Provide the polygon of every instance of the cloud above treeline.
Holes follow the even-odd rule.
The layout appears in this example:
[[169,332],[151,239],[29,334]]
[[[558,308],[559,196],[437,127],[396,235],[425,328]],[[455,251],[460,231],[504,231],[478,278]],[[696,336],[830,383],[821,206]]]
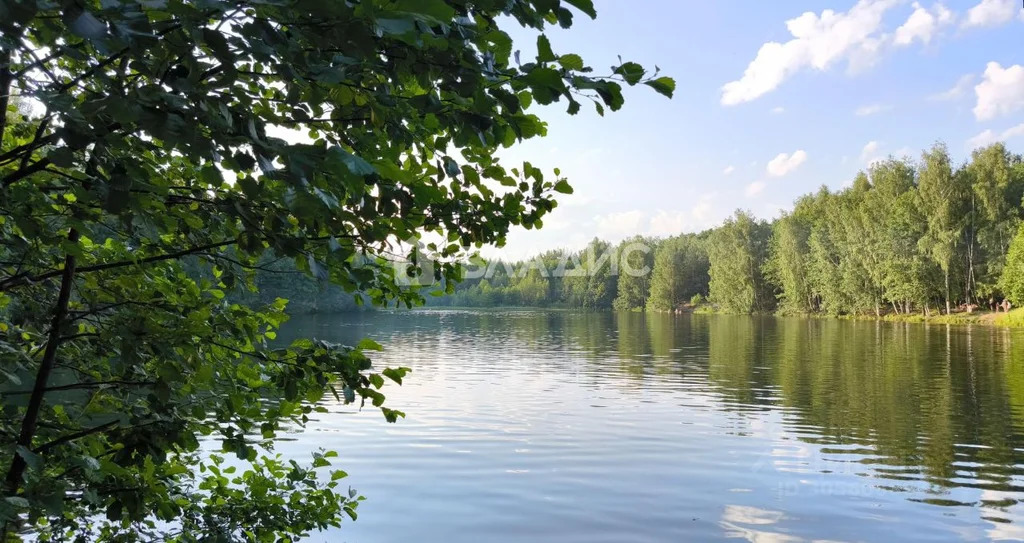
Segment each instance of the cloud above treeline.
[[739,79],[723,84],[720,101],[723,106],[733,106],[754,100],[779,88],[786,80],[803,71],[828,71],[838,66],[845,66],[848,71],[857,72],[870,67],[887,51],[916,44],[929,45],[961,18],[961,29],[999,26],[1017,19],[1024,20],[1024,11],[1017,0],[983,0],[960,16],[939,1],[927,6],[915,1],[908,17],[891,32],[885,28],[885,17],[890,11],[904,4],[901,0],[860,0],[847,11],[823,10],[820,14],[809,11],[786,21],[785,25],[792,38],[784,42],[770,41],[762,45]]
[[782,177],[794,171],[798,168],[807,160],[808,156],[804,150],[797,150],[791,154],[787,153],[780,153],[767,164],[767,172],[770,176],[777,177]]

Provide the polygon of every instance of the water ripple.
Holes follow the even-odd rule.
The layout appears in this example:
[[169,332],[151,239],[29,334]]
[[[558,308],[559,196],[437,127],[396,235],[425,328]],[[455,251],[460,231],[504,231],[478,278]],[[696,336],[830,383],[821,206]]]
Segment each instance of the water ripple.
[[708,541],[738,539],[753,541],[938,541],[1024,538],[1024,336],[1003,330],[817,320],[527,311],[427,311],[294,319],[288,332],[350,343],[369,335],[387,347],[374,364],[413,367],[402,388],[388,387],[389,405],[407,412],[408,418],[389,426],[374,412],[326,402],[327,411],[278,450],[301,459],[318,447],[338,450],[352,485],[368,496],[357,522],[335,532],[313,535],[312,541]]

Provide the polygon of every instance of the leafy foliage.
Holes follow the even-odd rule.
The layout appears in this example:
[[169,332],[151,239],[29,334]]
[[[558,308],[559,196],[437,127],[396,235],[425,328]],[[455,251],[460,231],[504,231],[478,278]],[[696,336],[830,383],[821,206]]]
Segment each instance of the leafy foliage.
[[650,291],[652,278],[651,273],[654,268],[656,251],[659,245],[656,239],[637,236],[621,243],[624,250],[618,251],[621,270],[615,287],[617,294],[613,302],[613,307],[618,310],[630,311],[644,308]]
[[1002,271],[999,286],[1009,300],[1017,306],[1024,306],[1024,223],[1021,223],[1010,247],[1006,264]]
[[646,308],[656,311],[672,311],[677,309],[689,300],[692,306],[695,299],[702,302],[708,292],[710,279],[708,274],[710,265],[707,252],[707,241],[695,235],[683,235],[668,239],[657,249],[651,280],[651,286]]
[[[276,332],[286,319],[286,301],[259,295],[268,273],[299,270],[321,284],[334,283],[359,303],[415,305],[423,300],[420,290],[402,281],[397,259],[435,259],[434,275],[453,288],[464,253],[483,244],[503,244],[509,228],[539,228],[557,193],[571,193],[568,182],[529,165],[506,170],[495,155],[498,149],[545,133],[545,122],[527,111],[532,104],[565,103],[570,114],[589,101],[600,114],[623,106],[622,85],[643,84],[671,96],[673,82],[628,61],[600,76],[575,53],[556,54],[542,36],[538,58],[521,64],[503,24],[518,24],[542,33],[548,25],[570,26],[577,13],[595,16],[591,0],[490,0],[252,1],[116,0],[60,4],[38,0],[0,0],[0,258],[0,464],[6,471],[0,510],[3,538],[27,531],[43,539],[289,541],[353,515],[359,498],[338,488],[343,471],[326,480],[315,473],[330,453],[315,454],[310,469],[274,458],[269,451],[284,426],[302,426],[327,393],[341,401],[373,404],[392,422],[403,414],[382,405],[385,379],[401,383],[405,368],[374,372],[365,351],[379,347],[371,342],[346,347],[308,338],[278,346]],[[395,241],[432,235],[426,256],[394,254]],[[200,442],[217,444],[245,465],[235,476],[219,457],[200,454]]]
[[749,313],[770,310],[774,304],[771,287],[762,274],[761,265],[767,258],[770,227],[766,222],[756,220],[745,212],[737,211],[734,217],[727,220],[723,226],[715,230],[709,239],[708,248],[710,268],[709,299],[723,308],[726,312]]

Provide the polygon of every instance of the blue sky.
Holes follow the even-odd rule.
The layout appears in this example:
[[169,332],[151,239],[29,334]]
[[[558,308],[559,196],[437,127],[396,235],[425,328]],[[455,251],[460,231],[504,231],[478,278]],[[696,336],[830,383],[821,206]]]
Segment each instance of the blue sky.
[[[626,107],[602,118],[589,109],[569,117],[561,104],[536,110],[549,124],[549,136],[516,146],[504,153],[507,165],[526,159],[546,169],[560,167],[576,188],[573,195],[563,197],[540,231],[515,231],[504,250],[483,252],[517,259],[557,247],[578,248],[595,236],[614,241],[635,234],[668,235],[715,226],[739,207],[765,218],[775,217],[797,197],[824,185],[839,189],[870,162],[891,155],[916,155],[937,140],[946,141],[955,160],[963,160],[977,144],[1004,139],[1012,149],[1024,150],[1024,11],[1019,0],[906,1],[886,0],[772,1],[595,0],[597,20],[580,15],[573,29],[548,31],[555,53],[577,52],[596,67],[613,65],[618,57],[658,67],[677,80],[676,97],[670,101],[642,86],[628,90]],[[513,34],[525,57],[533,54],[534,37],[525,31]]]

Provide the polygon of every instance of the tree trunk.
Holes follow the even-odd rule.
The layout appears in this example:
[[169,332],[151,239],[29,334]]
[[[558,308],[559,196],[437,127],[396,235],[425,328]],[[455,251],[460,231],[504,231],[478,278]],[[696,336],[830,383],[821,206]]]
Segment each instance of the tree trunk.
[[946,313],[947,315],[951,314],[950,286],[950,280],[949,267],[948,263],[944,270],[945,290],[945,295]]
[[976,211],[975,208],[975,197],[972,193],[971,203],[970,234],[968,248],[968,272],[967,281],[965,287],[965,303],[971,303],[974,281],[974,247],[976,239],[975,218]]
[[[20,430],[17,445],[31,451],[39,416],[41,410],[49,376],[54,368],[64,326],[71,294],[76,266],[76,258],[68,252],[65,259],[58,298],[54,308],[46,344]],[[15,495],[22,482],[23,475],[27,466],[26,461],[20,454],[15,454],[5,478],[5,492],[10,495]],[[73,229],[68,234],[68,242],[76,243],[79,236],[77,230]],[[5,523],[0,533],[5,541],[9,528],[9,523]]]

